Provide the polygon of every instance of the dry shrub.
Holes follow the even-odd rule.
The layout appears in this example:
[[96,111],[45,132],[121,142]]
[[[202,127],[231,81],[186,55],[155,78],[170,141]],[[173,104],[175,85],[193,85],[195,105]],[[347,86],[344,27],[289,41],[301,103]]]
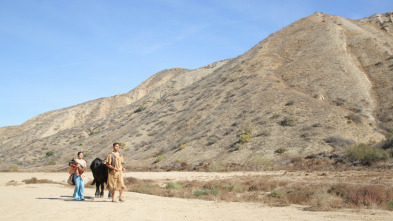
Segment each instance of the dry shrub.
[[374,185],[358,186],[346,184],[333,184],[327,192],[343,199],[347,204],[347,206],[353,205],[354,206],[359,206],[374,207],[385,208],[389,206],[389,202],[393,200],[393,188],[389,188],[382,185]]
[[159,185],[155,182],[151,180],[139,180],[131,177],[125,178],[125,183],[129,191],[147,194],[169,197],[191,198],[195,198],[207,200],[221,200],[235,202],[259,202],[274,206],[280,206],[292,204],[309,205],[311,210],[325,211],[344,207],[348,208],[361,207],[365,206],[369,207],[393,210],[393,187],[380,185],[369,185],[361,186],[343,183],[327,184],[300,182],[281,181],[273,179],[269,176],[244,176],[242,177],[228,179],[204,181],[192,180],[194,181],[181,181],[174,184],[169,182],[165,185]]
[[347,139],[343,138],[339,135],[335,135],[326,138],[325,141],[327,143],[331,146],[335,148],[346,147],[348,147],[356,144],[356,142],[355,141],[351,139]]
[[24,182],[26,184],[32,184],[47,183],[58,183],[51,180],[45,179],[40,179],[42,180],[35,178],[37,177],[33,177],[30,179],[26,179],[21,182]]
[[283,121],[282,121],[279,123],[283,126],[289,126],[291,127],[296,125],[296,123],[298,120],[296,117],[291,115],[292,116],[288,116],[284,117]]
[[306,205],[307,205],[314,194],[315,193],[311,190],[292,190],[294,191],[289,191],[286,196],[289,202],[293,204]]
[[320,187],[317,187],[308,185],[305,183],[298,183],[296,184],[291,186],[286,196],[289,202],[293,204],[308,205],[308,204],[313,196],[315,192],[315,190]]
[[246,191],[262,191],[269,192],[277,188],[277,187],[281,187],[286,185],[286,182],[284,181],[270,180],[270,178],[266,177],[258,176],[260,177],[248,177],[242,181],[240,185],[244,186]]
[[358,187],[352,190],[348,197],[349,197],[350,202],[356,205],[361,205],[369,207],[373,207],[378,205],[387,204],[387,193],[384,186],[378,185],[370,185],[366,186]]
[[348,198],[349,191],[353,188],[353,187],[348,184],[340,183],[331,185],[327,192],[334,195],[345,199]]
[[323,187],[324,188],[317,189],[311,198],[309,203],[311,207],[309,209],[311,210],[326,211],[338,208],[342,208],[341,207],[343,201],[342,198],[339,197],[335,195],[329,194],[327,188]]
[[294,170],[300,170],[315,171],[319,171],[329,169],[333,167],[334,161],[328,158],[311,158],[314,156],[308,156],[308,160],[301,157],[295,157],[291,159],[290,167]]

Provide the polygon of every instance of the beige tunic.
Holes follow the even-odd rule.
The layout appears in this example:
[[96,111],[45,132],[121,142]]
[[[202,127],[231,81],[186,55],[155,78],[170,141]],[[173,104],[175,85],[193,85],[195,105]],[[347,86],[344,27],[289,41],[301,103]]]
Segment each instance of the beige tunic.
[[[109,191],[113,191],[125,189],[126,187],[124,184],[122,169],[123,157],[117,153],[114,153],[115,158],[116,156],[116,161],[115,168],[119,169],[119,171],[112,170],[108,168],[108,177],[107,188]],[[111,154],[109,154],[106,160],[106,161],[110,166],[112,162]]]

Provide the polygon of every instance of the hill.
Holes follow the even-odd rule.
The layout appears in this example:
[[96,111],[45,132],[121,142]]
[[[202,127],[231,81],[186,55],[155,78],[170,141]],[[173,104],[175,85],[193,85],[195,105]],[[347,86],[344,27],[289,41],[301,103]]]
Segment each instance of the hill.
[[168,166],[174,168],[184,165],[197,165],[216,163],[252,164],[256,160],[281,158],[276,149],[286,150],[286,157],[305,156],[318,153],[339,153],[355,143],[374,143],[382,141],[393,130],[392,95],[393,75],[393,32],[392,12],[358,20],[353,20],[331,15],[316,13],[293,23],[266,38],[244,54],[232,59],[216,62],[194,70],[176,68],[159,72],[128,93],[95,100],[70,107],[45,113],[31,119],[20,126],[0,128],[0,158],[2,163],[7,165],[14,164],[21,168],[49,166],[53,168],[63,167],[80,150],[84,150],[88,163],[96,157],[105,157],[111,150],[111,144],[115,141],[124,142],[128,147],[122,151],[129,167],[159,167]]

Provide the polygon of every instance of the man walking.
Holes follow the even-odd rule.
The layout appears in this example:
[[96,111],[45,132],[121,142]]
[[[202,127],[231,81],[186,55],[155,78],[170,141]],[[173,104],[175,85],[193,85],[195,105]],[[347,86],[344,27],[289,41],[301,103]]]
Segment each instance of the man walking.
[[122,197],[123,191],[126,187],[124,184],[123,175],[123,171],[125,171],[125,167],[124,169],[122,165],[123,163],[123,157],[119,152],[119,143],[114,143],[113,146],[113,152],[109,154],[106,160],[106,164],[108,168],[108,176],[107,189],[111,192],[112,196],[112,202],[116,202],[115,199],[115,191],[119,190],[119,201],[122,202],[125,200]]

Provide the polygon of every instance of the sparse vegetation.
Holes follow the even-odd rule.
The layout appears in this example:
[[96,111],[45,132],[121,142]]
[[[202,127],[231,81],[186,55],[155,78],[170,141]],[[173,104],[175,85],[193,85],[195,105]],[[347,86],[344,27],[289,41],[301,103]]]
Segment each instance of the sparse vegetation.
[[393,149],[393,136],[391,136],[383,142],[382,143],[381,147],[386,150]]
[[181,150],[185,149],[186,145],[183,143],[180,144],[178,149]]
[[188,139],[188,137],[184,137],[181,142],[181,143],[178,148],[180,150],[181,150],[185,149],[186,145],[185,145]]
[[348,121],[346,122],[349,123],[355,123],[360,124],[364,121],[362,121],[362,117],[360,115],[352,113],[353,114],[351,114],[347,116],[346,117]]
[[11,165],[8,167],[8,171],[11,172],[15,172],[19,170],[19,167],[16,165]]
[[285,120],[281,121],[281,125],[284,126],[295,126],[297,121],[299,120],[295,117],[296,116],[291,115],[289,116],[284,117],[284,119]]
[[52,159],[48,161],[43,165],[47,166],[52,165],[56,165],[56,161],[53,159]]
[[88,157],[91,156],[92,153],[89,151],[85,152],[84,153],[84,157]]
[[179,189],[183,188],[181,184],[175,183],[168,183],[166,186],[167,189]]
[[285,105],[286,106],[291,106],[295,104],[295,101],[293,100],[288,101]]
[[155,163],[157,163],[161,161],[164,157],[163,155],[160,155],[156,157]]
[[391,210],[392,212],[393,208],[393,200],[391,201],[387,204],[388,211],[389,210]]
[[331,136],[325,139],[325,142],[329,144],[331,146],[336,148],[339,147],[348,147],[353,145],[357,143],[356,142],[350,139],[345,139],[338,135],[333,135],[335,136]]
[[145,110],[147,108],[143,106],[139,106],[134,112],[135,113],[141,112]]
[[210,188],[210,193],[215,196],[217,196],[219,194],[219,190],[216,188],[212,188],[211,190]]
[[243,133],[245,134],[241,134],[240,137],[239,143],[242,144],[247,143],[251,141],[251,134],[247,133]]
[[[296,182],[280,181],[272,179],[267,176],[252,176],[248,177],[243,177],[227,179],[204,181],[181,181],[177,183],[168,183],[165,187],[157,185],[154,181],[144,180],[138,180],[134,178],[125,178],[133,180],[130,187],[131,191],[136,192],[169,197],[192,198],[199,198],[209,200],[239,201],[256,202],[261,202],[270,205],[286,205],[293,204],[308,205],[310,210],[320,210],[325,211],[340,208],[352,208],[356,207],[377,208],[393,210],[393,187],[381,185],[359,184],[345,184],[341,183],[323,184],[316,182]],[[149,190],[145,187],[151,187]],[[124,183],[131,183],[127,181]]]
[[257,155],[256,155],[251,158],[250,162],[252,165],[261,166],[271,166],[272,164],[272,162],[270,160],[263,156]]
[[275,153],[280,154],[282,154],[288,151],[288,149],[284,147],[282,147],[278,148],[276,151],[275,149]]
[[242,146],[245,143],[247,143],[251,141],[251,135],[253,128],[249,126],[250,127],[248,127],[244,129],[244,133],[240,135],[240,139],[239,142]]
[[257,135],[255,135],[259,137],[260,136],[264,136],[265,137],[270,136],[270,132],[267,130],[263,130]]
[[54,155],[54,151],[50,151],[46,152],[46,157],[49,157]]
[[284,192],[280,189],[274,189],[274,191],[273,189],[269,195],[268,193],[268,196],[281,198],[282,196],[283,198]]
[[194,190],[192,194],[192,195],[196,196],[207,195],[208,194],[206,190],[204,189],[202,190]]
[[210,165],[208,169],[209,172],[220,172],[225,170],[225,166],[220,163],[215,163],[211,165]]

